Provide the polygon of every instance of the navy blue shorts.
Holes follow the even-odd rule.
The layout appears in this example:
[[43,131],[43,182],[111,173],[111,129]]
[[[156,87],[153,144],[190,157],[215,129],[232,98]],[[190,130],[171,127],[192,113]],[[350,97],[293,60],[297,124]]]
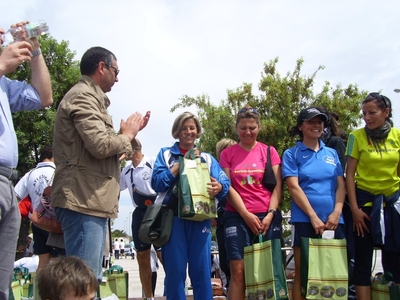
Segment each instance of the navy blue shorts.
[[[315,230],[312,225],[311,223],[305,222],[296,222],[291,225],[293,225],[292,232],[292,247],[300,247],[301,243],[301,239],[302,237],[307,238],[317,238],[318,236],[319,235],[315,234]],[[335,234],[334,238],[337,239],[344,239],[345,237],[345,225],[343,224],[338,224],[336,231],[335,229]]]
[[[256,241],[258,243],[258,236],[254,235],[243,219],[238,213],[234,212],[226,211],[224,214],[225,242],[228,260],[239,260],[244,258],[244,247],[251,245]],[[265,240],[277,239],[281,239],[281,229],[282,217],[279,210],[278,213],[273,219],[270,227],[267,232],[265,236]],[[265,217],[265,213],[257,215],[261,220]]]
[[[139,238],[139,231],[141,224],[142,221],[146,212],[147,208],[142,208],[136,207],[133,213],[132,220],[132,229],[133,239],[135,246],[135,251],[140,252],[148,250],[151,248],[151,244],[146,244],[141,242]],[[159,247],[154,246],[154,247],[156,251],[161,248]]]
[[46,245],[48,237],[49,237],[49,232],[40,228],[36,226],[32,223],[31,226],[33,235],[33,239],[34,243],[33,246],[34,254],[37,255],[45,254],[50,253],[52,257],[56,257],[60,255],[65,255],[65,251],[66,250]]

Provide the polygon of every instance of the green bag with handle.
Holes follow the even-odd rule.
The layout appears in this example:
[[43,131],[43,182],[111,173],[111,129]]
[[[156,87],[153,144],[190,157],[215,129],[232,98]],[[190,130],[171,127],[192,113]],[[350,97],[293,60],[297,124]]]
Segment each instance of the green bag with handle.
[[281,243],[279,239],[275,239],[264,241],[264,237],[261,233],[258,238],[259,242],[244,248],[244,267],[245,275],[246,295],[247,299],[269,299],[276,300],[289,299],[288,289],[283,265]]
[[348,268],[347,261],[346,240],[314,238],[301,238],[301,295],[307,299],[325,299],[340,300],[347,299],[348,293]]
[[394,284],[392,280],[392,275],[390,272],[384,273],[380,272],[375,274],[371,279],[371,300],[396,300],[400,299],[400,285]]
[[122,267],[117,265],[113,265],[113,266],[103,272],[103,277],[107,277],[106,282],[102,282],[99,286],[99,296],[103,298],[110,296],[114,294],[121,300],[128,300],[129,280],[129,275],[127,271],[124,271]]
[[180,157],[179,160],[178,209],[178,217],[181,218],[196,221],[203,221],[207,219],[217,218],[217,209],[214,197],[210,196],[207,191],[207,183],[211,182],[210,175],[207,163],[202,163],[200,157],[196,159],[193,148],[186,153],[185,157]]
[[24,267],[20,266],[22,267],[16,267],[13,272],[15,277],[19,281],[23,288],[22,296],[25,298],[32,298],[33,296],[33,287],[32,274],[30,273],[28,268]]
[[23,287],[21,284],[20,280],[16,278],[15,274],[13,274],[13,280],[10,287],[9,291],[9,295],[8,299],[11,300],[21,300],[21,299],[23,292]]

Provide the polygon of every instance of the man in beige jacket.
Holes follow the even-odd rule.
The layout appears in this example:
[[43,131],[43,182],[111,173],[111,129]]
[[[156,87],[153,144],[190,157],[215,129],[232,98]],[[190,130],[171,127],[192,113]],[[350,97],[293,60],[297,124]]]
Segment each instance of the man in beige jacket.
[[146,126],[150,116],[150,111],[144,116],[137,112],[133,114],[125,121],[121,121],[119,133],[115,133],[111,117],[107,111],[110,101],[106,95],[117,81],[119,71],[116,57],[112,52],[101,47],[93,47],[86,51],[81,60],[80,67],[82,77],[78,83],[65,95],[58,108],[55,122],[53,148],[56,168],[51,198],[56,214],[62,225],[67,256],[74,255],[84,259],[95,273],[100,281],[102,270],[101,266],[108,218],[117,218],[118,206],[120,171],[119,161],[126,156],[130,157],[132,152],[131,141],[141,129]]

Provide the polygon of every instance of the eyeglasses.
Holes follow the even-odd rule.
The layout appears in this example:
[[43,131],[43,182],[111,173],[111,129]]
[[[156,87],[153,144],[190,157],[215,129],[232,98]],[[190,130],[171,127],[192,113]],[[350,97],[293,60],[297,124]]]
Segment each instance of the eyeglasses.
[[114,70],[115,74],[116,78],[117,77],[120,71],[120,70],[110,65],[106,64],[105,64],[108,68],[112,68]]
[[368,94],[365,100],[370,99],[378,99],[384,103],[385,108],[390,108],[390,101],[387,97],[380,94],[376,92],[375,92]]
[[239,114],[247,112],[253,113],[257,115],[259,115],[258,111],[256,109],[249,107],[245,107],[238,111],[238,115]]

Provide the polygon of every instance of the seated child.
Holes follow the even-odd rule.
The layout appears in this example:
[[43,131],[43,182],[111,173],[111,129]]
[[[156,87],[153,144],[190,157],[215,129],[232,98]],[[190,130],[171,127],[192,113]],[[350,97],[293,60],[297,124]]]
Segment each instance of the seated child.
[[96,275],[82,259],[72,256],[68,257],[58,257],[51,260],[49,264],[44,267],[37,275],[39,294],[42,300],[94,300],[98,289],[98,283]]

